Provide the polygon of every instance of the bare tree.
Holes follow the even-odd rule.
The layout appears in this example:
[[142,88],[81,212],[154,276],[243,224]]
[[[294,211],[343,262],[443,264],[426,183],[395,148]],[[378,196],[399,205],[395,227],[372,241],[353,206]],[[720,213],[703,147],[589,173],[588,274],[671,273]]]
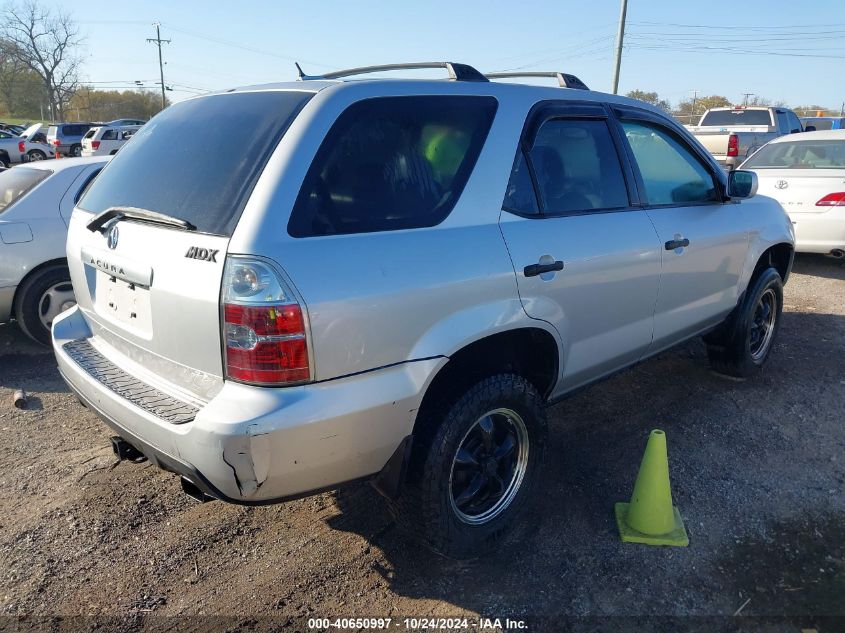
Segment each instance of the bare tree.
[[43,82],[53,118],[61,118],[63,114],[63,105],[73,93],[78,84],[78,75],[81,59],[76,53],[82,38],[75,22],[64,12],[41,7],[36,0],[26,0],[23,4],[11,3],[6,5],[0,16],[0,47],[7,57],[15,59],[38,75]]

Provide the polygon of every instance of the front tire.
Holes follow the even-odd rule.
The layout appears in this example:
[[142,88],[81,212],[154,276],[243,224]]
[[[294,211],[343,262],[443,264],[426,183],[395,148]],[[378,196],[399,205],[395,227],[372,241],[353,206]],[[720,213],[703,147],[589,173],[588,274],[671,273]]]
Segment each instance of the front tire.
[[498,374],[477,382],[430,420],[421,420],[428,431],[416,436],[407,483],[393,508],[398,520],[434,551],[453,558],[470,558],[490,552],[513,526],[531,497],[544,463],[547,432],[543,399],[533,384],[517,374]]
[[48,267],[36,272],[19,287],[15,313],[16,319],[23,332],[35,341],[45,345],[50,345],[52,320],[65,310],[76,304],[67,266],[58,265]]
[[760,372],[770,353],[781,322],[783,303],[783,283],[779,273],[773,268],[768,268],[761,271],[752,281],[739,308],[716,336],[709,337],[706,341],[708,353],[712,368],[719,373],[738,378],[748,378]]

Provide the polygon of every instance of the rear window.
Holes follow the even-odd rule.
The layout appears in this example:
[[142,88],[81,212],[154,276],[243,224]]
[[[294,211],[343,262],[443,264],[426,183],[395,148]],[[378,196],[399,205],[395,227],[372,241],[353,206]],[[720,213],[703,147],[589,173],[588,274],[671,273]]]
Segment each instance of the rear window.
[[724,110],[708,112],[704,117],[700,125],[707,126],[720,126],[743,125],[747,126],[760,125],[771,126],[771,118],[768,110],[749,110],[740,109],[736,110]]
[[86,132],[86,133],[84,137],[86,139],[90,139],[94,137],[99,128],[93,128]]
[[48,170],[26,168],[21,166],[3,171],[0,175],[0,215],[15,202],[21,198],[38,184],[50,176],[52,172]]
[[169,107],[139,130],[103,171],[80,201],[80,208],[97,214],[111,207],[131,206],[166,214],[191,222],[202,232],[230,236],[253,188],[271,153],[297,114],[313,94],[299,91],[264,91],[216,95],[180,102]]
[[367,99],[354,104],[341,114],[322,143],[300,189],[288,226],[289,234],[295,237],[372,232],[434,226],[446,218],[456,203],[473,169],[489,130],[498,103],[491,97],[457,96],[416,96]]
[[820,141],[791,141],[768,144],[759,150],[743,164],[743,168],[752,169],[783,168],[810,169],[840,169],[845,168],[845,141],[833,140],[822,140]]

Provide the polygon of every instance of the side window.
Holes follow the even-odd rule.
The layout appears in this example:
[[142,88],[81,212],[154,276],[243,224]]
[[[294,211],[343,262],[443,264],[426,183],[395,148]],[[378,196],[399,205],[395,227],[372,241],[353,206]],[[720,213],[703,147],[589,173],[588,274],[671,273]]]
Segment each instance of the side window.
[[794,112],[788,110],[787,116],[789,127],[789,133],[801,132],[803,128],[797,116]]
[[620,162],[607,124],[604,120],[559,118],[546,121],[539,129],[530,152],[530,158],[534,171],[543,212],[549,214],[620,208],[628,207],[629,203],[626,186]]
[[321,145],[304,179],[288,224],[288,233],[294,237],[372,232],[434,226],[447,217],[460,196],[473,169],[489,130],[498,103],[491,97],[457,96],[421,96],[417,97],[388,97],[368,99],[353,104],[340,115]]
[[101,140],[116,140],[117,138],[117,131],[113,129],[109,129],[104,132],[101,138]]
[[789,134],[790,130],[789,122],[785,111],[778,110],[776,114],[777,118],[778,128],[779,132],[783,134]]
[[652,205],[669,205],[676,204],[719,201],[719,196],[712,175],[688,147],[667,130],[654,124],[636,121],[623,121],[622,125],[642,177],[648,202]]

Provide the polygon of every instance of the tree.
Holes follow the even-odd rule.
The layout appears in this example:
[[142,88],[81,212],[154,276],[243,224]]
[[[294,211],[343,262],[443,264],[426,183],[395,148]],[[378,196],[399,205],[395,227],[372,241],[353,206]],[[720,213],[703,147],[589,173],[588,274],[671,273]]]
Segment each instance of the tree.
[[725,97],[720,95],[712,95],[686,100],[680,102],[677,109],[672,114],[683,123],[690,124],[695,124],[703,113],[709,108],[723,107],[732,105],[730,101]]
[[24,117],[40,118],[44,99],[44,88],[39,76],[24,65],[17,58],[4,55],[2,46],[0,46],[0,110],[4,115],[13,114]]
[[637,99],[660,108],[668,112],[671,110],[671,105],[668,100],[660,99],[658,93],[654,92],[648,92],[636,89],[628,92],[626,96],[630,98]]
[[22,4],[10,3],[0,14],[0,47],[7,58],[14,59],[41,79],[53,118],[62,118],[64,102],[72,95],[78,84],[78,71],[82,61],[75,53],[82,40],[78,28],[69,15],[61,11],[41,7],[36,0],[27,0]]
[[119,118],[135,118],[148,119],[161,110],[161,100],[157,92],[148,90],[106,91],[95,90],[89,86],[82,86],[73,94],[65,108],[80,120],[95,121],[107,121]]

